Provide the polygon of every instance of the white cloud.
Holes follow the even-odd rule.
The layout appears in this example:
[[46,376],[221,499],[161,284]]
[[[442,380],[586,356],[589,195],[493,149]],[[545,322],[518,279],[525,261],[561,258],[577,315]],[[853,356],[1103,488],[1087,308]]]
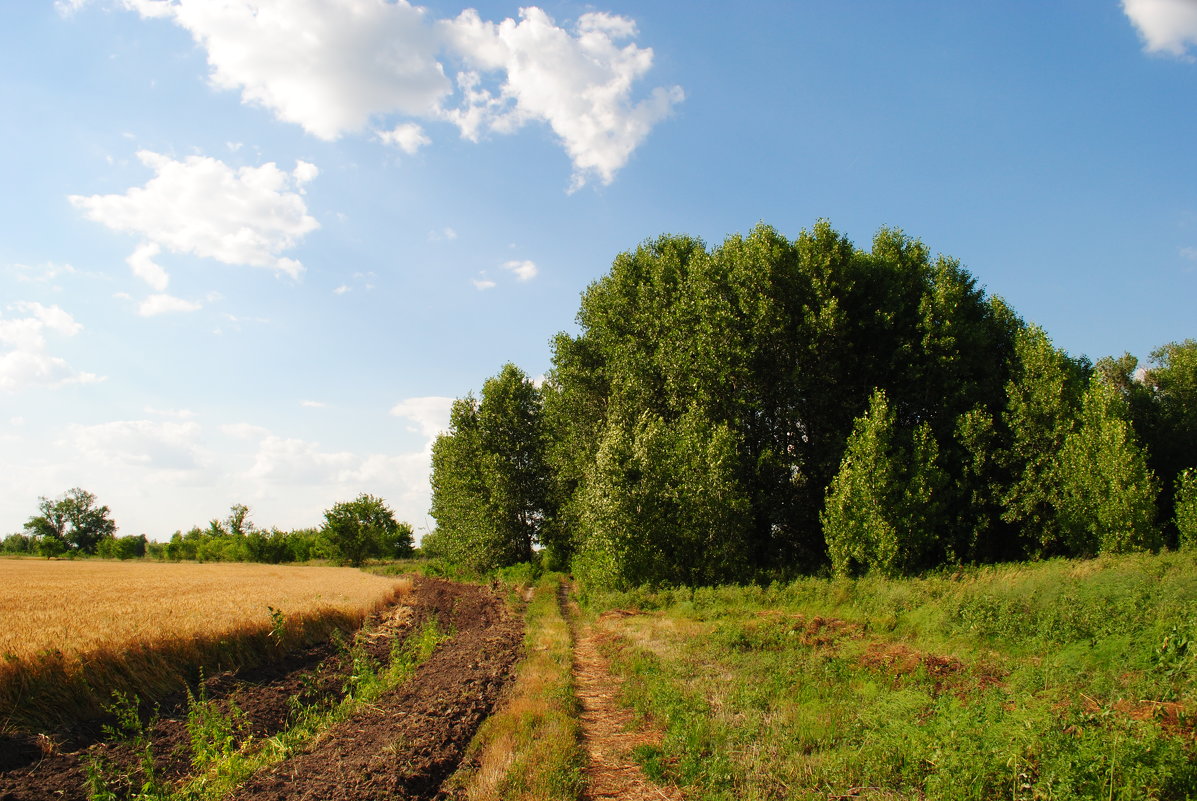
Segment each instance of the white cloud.
[[243,101],[265,107],[284,120],[295,123],[320,139],[333,140],[345,133],[362,130],[372,117],[398,112],[411,116],[429,116],[452,87],[436,58],[439,42],[425,21],[425,11],[402,0],[344,0],[335,4],[322,0],[265,0],[215,3],[205,0],[125,0],[125,5],[148,17],[167,17],[186,30],[207,51],[211,83],[221,89],[240,90]]
[[[191,156],[180,162],[148,150],[137,153],[141,161],[156,173],[143,187],[133,187],[120,195],[69,196],[70,201],[88,217],[114,230],[141,234],[147,241],[129,259],[136,272],[135,260],[144,261],[153,246],[177,253],[188,253],[230,264],[264,267],[296,277],[304,268],[298,261],[280,256],[320,224],[309,215],[301,194],[290,190],[301,183],[298,177],[314,176],[314,166],[301,161],[294,175],[281,171],[274,163],[235,169],[212,157]],[[145,266],[145,280],[161,282],[163,276]]]
[[155,471],[193,471],[202,467],[206,458],[199,444],[201,429],[197,423],[144,420],[110,422],[94,425],[72,425],[67,428],[65,440],[81,458],[101,464],[139,467]]
[[[570,30],[559,26],[538,7],[521,8],[519,21],[485,22],[472,8],[449,20],[431,20],[424,9],[403,0],[255,0],[123,0],[123,5],[147,18],[167,18],[186,30],[206,52],[213,86],[240,92],[243,102],[257,104],[325,141],[363,130],[374,121],[381,141],[412,153],[431,140],[419,125],[408,120],[385,130],[387,118],[450,121],[466,139],[477,141],[484,132],[511,133],[529,122],[545,122],[559,139],[573,163],[573,189],[594,177],[608,185],[655,125],[668,116],[685,95],[680,87],[659,87],[637,100],[632,89],[652,68],[653,50],[629,42],[638,34],[632,19],[602,12],[584,13]],[[450,78],[445,63],[465,66]]]
[[39,265],[12,264],[9,269],[14,273],[16,280],[22,283],[35,283],[48,284],[54,282],[60,275],[73,274],[77,272],[71,264],[58,264],[50,262]]
[[298,187],[315,179],[319,174],[319,170],[316,165],[299,159],[292,174]]
[[337,287],[333,290],[333,294],[338,295],[342,295],[347,293],[351,291],[351,287],[347,285],[342,284]]
[[1197,247],[1185,247],[1180,250],[1180,254],[1183,258],[1197,263]]
[[482,291],[488,290],[493,288],[497,285],[495,281],[484,278],[477,279],[472,279],[471,282],[477,290]]
[[70,338],[83,329],[69,314],[56,305],[48,307],[36,302],[18,302],[7,307],[8,311],[26,316],[0,318],[0,390],[11,392],[35,386],[56,387],[73,383],[91,383],[102,379],[94,374],[74,370],[62,358],[50,355],[47,351],[47,333]]
[[481,72],[501,71],[506,77],[497,93],[483,88],[480,73],[464,73],[458,77],[465,102],[446,113],[467,138],[475,139],[484,128],[506,134],[533,120],[546,122],[560,139],[574,164],[573,189],[582,186],[592,175],[607,185],[656,124],[665,118],[685,96],[680,86],[654,89],[648,98],[633,103],[632,86],[652,67],[653,49],[620,43],[636,35],[635,23],[625,17],[598,12],[582,14],[571,35],[537,7],[521,8],[520,21],[484,22],[472,8],[443,24],[450,39],[469,64]]
[[162,250],[157,243],[150,242],[141,244],[128,258],[127,262],[135,275],[143,280],[158,292],[164,292],[169,284],[169,277],[165,270],[153,260]]
[[316,401],[310,400],[300,400],[300,406],[306,408],[326,408],[327,404],[323,402]]
[[388,131],[379,131],[377,135],[384,144],[397,147],[410,155],[414,154],[422,147],[432,143],[420,125],[413,123],[402,123]]
[[535,264],[529,260],[514,260],[503,263],[502,267],[514,273],[519,281],[524,282],[531,280],[538,274],[538,270]]
[[138,314],[143,317],[156,316],[164,314],[196,311],[201,308],[201,304],[185,300],[166,294],[154,294],[142,301],[138,308]]
[[1192,0],[1122,0],[1123,10],[1137,28],[1148,52],[1162,52],[1191,61],[1190,47],[1197,46],[1197,3]]
[[410,431],[421,433],[430,443],[437,435],[449,428],[450,412],[454,399],[442,396],[428,396],[404,399],[390,409],[391,415],[407,419],[414,424],[408,427]]

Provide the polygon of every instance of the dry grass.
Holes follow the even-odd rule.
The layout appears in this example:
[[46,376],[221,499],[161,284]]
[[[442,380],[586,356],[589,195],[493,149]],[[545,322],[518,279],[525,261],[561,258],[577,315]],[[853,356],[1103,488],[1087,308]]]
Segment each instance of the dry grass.
[[271,625],[270,607],[280,610],[288,617],[313,615],[333,610],[353,615],[371,611],[395,592],[397,579],[367,574],[350,568],[277,566],[254,564],[190,564],[20,560],[0,560],[0,655],[26,659],[50,650],[68,655],[126,646],[223,634],[250,624]]
[[571,635],[556,598],[562,577],[545,575],[533,590],[526,611],[526,657],[518,667],[516,680],[504,704],[482,725],[458,774],[452,781],[459,789],[459,795],[471,801],[575,801],[582,796],[585,783],[583,772],[585,756],[581,749],[577,702],[573,692]]
[[[379,608],[410,591],[410,579],[372,575],[348,568],[222,564],[210,565],[0,560],[0,719],[0,734],[7,730],[42,730],[99,714],[114,690],[146,700],[158,698],[195,680],[201,670],[211,672],[264,663],[289,648],[327,638],[333,629],[350,630]],[[282,621],[271,618],[271,607],[284,613]]]

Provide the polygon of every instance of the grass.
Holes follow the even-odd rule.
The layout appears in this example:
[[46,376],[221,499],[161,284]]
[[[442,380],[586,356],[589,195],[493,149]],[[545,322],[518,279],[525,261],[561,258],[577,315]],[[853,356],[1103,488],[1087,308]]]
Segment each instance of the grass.
[[591,612],[609,608],[638,609],[645,614],[600,618],[613,634],[609,651],[629,704],[667,729],[660,754],[646,755],[663,777],[687,786],[692,798],[745,799],[864,797],[899,799],[1184,799],[1197,795],[1197,643],[1197,558],[1189,552],[981,568],[907,580],[802,580],[786,585],[650,591],[591,596]]
[[114,691],[146,698],[160,697],[193,681],[201,669],[229,669],[264,662],[290,647],[327,638],[332,631],[355,629],[370,613],[410,589],[410,581],[374,576],[346,568],[224,564],[208,565],[0,560],[0,657],[0,730],[45,730],[57,724],[97,716]]
[[581,748],[577,705],[572,674],[572,639],[557,596],[563,589],[563,576],[548,573],[534,580],[532,573],[513,569],[504,574],[504,583],[513,588],[524,588],[528,600],[524,609],[526,624],[525,657],[519,664],[513,686],[496,712],[483,723],[462,763],[466,766],[453,777],[451,784],[460,789],[460,794],[471,801],[577,801],[584,788],[585,756]]

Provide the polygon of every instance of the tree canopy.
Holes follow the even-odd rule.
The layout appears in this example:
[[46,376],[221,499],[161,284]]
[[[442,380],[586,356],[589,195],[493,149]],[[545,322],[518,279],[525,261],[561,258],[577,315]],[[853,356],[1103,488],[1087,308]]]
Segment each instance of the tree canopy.
[[107,506],[98,506],[96,496],[92,493],[76,487],[69,490],[57,499],[39,498],[38,508],[39,514],[33,516],[24,524],[24,528],[34,540],[39,551],[46,555],[57,555],[71,551],[89,554],[94,554],[102,540],[113,537],[117,527]]
[[[439,524],[436,543],[450,556],[483,568],[525,559],[538,542],[592,585],[697,584],[817,571],[908,573],[946,562],[978,562],[1159,547],[1159,520],[1170,521],[1177,476],[1197,458],[1186,437],[1197,436],[1197,344],[1190,340],[1158,350],[1145,374],[1128,357],[1093,364],[1057,349],[1042,329],[1025,323],[999,298],[987,296],[965,268],[895,229],[881,229],[865,251],[821,221],[791,241],[764,224],[711,248],[696,237],[661,235],[617,256],[610,270],[583,293],[575,332],[553,340],[552,367],[539,391],[512,365],[454,406],[450,429],[433,450],[433,513]],[[1163,542],[1176,542],[1176,526],[1168,521]]]

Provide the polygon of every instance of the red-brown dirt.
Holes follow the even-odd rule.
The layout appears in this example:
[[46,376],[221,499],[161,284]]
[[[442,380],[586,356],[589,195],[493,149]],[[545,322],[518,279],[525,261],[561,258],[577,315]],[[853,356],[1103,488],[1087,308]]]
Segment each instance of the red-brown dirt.
[[[417,579],[407,606],[389,608],[371,623],[375,636],[364,638],[366,651],[382,664],[389,659],[392,643],[434,616],[451,635],[407,682],[349,720],[329,730],[309,748],[264,775],[255,776],[235,798],[337,799],[432,798],[508,680],[522,641],[522,623],[509,614],[503,601],[488,589],[433,579]],[[259,740],[287,728],[295,697],[307,704],[337,703],[349,668],[346,658],[332,643],[283,657],[279,662],[252,671],[210,677],[205,683],[205,695],[224,707],[233,702],[243,715],[244,732]],[[0,801],[85,800],[85,760],[100,757],[118,767],[118,772],[134,773],[137,756],[127,744],[105,742],[95,721],[49,737],[8,737],[0,740]],[[191,773],[185,697],[163,701],[156,723],[148,730],[159,777],[173,781]]]
[[[661,731],[637,723],[633,713],[618,702],[620,684],[610,673],[608,661],[599,649],[600,643],[612,634],[597,627],[579,625],[576,604],[562,593],[563,613],[571,623],[575,641],[573,670],[577,695],[581,709],[580,721],[587,758],[585,800],[617,799],[628,801],[679,801],[684,797],[676,786],[656,784],[648,778],[633,758],[633,750],[640,746],[661,744]],[[612,610],[604,613],[599,620],[630,616],[638,613],[625,610]]]

